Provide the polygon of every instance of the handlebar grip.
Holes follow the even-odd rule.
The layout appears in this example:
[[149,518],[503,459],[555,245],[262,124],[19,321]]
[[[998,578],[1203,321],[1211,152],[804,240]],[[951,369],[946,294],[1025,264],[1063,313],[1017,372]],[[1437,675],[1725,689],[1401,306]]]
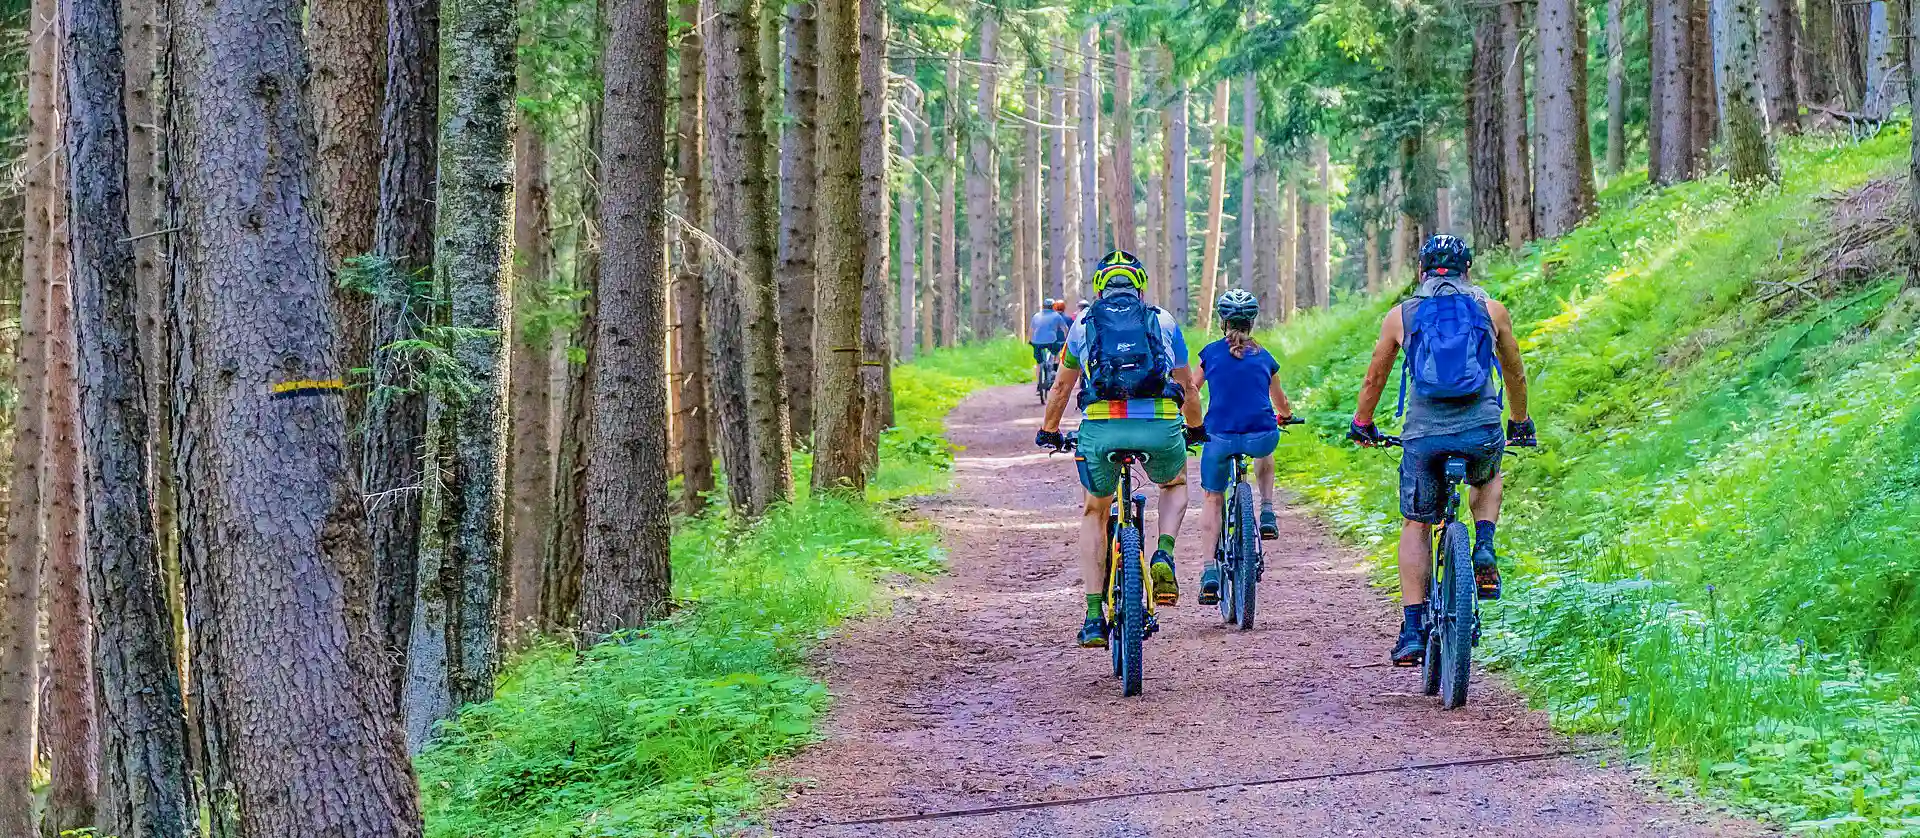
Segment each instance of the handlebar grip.
[[1300,425],[1306,424],[1305,420],[1296,416],[1294,416],[1281,423],[1283,426]]

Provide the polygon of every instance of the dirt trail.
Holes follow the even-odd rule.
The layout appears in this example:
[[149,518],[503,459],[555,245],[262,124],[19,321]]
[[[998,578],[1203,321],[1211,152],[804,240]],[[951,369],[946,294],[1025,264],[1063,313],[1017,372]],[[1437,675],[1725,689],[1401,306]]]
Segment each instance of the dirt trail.
[[1200,550],[1189,540],[1178,549],[1184,603],[1162,614],[1162,632],[1148,643],[1145,695],[1121,700],[1106,652],[1071,647],[1084,601],[1070,551],[1079,488],[1071,461],[1036,452],[1031,443],[1038,412],[1029,388],[1006,387],[975,394],[949,417],[952,440],[961,445],[953,491],[921,508],[947,535],[952,574],[906,592],[889,616],[852,626],[823,649],[824,674],[838,698],[823,741],[784,767],[804,782],[770,825],[778,836],[1097,836],[1104,838],[1275,836],[1714,836],[1767,834],[1761,828],[1667,798],[1625,769],[1607,766],[1603,754],[1518,763],[1408,771],[1153,796],[980,816],[893,824],[834,825],[865,818],[1573,749],[1584,744],[1559,736],[1512,691],[1479,678],[1469,707],[1448,713],[1418,691],[1417,672],[1382,666],[1399,610],[1369,586],[1357,558],[1298,509],[1283,509],[1280,540],[1267,543],[1269,569],[1261,585],[1259,626],[1249,634],[1221,627],[1217,609],[1195,605]]

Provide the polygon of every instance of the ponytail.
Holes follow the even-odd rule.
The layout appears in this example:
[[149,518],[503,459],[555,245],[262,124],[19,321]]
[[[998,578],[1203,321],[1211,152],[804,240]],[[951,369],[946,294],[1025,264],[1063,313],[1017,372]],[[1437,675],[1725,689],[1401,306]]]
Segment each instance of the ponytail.
[[1245,357],[1249,349],[1257,352],[1261,347],[1252,335],[1253,322],[1240,320],[1225,320],[1223,324],[1225,339],[1233,356],[1238,359]]

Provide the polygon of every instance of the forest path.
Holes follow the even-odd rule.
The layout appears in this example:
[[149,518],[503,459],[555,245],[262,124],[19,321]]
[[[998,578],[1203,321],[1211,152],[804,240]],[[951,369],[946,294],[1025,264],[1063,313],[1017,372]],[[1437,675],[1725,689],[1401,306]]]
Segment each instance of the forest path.
[[[1258,627],[1247,634],[1221,626],[1217,608],[1196,606],[1200,549],[1190,541],[1179,545],[1182,606],[1162,612],[1162,631],[1147,644],[1144,696],[1122,700],[1105,651],[1075,649],[1070,642],[1085,603],[1070,551],[1079,490],[1073,463],[1032,447],[1039,410],[1030,386],[989,389],[967,399],[949,417],[950,438],[959,445],[953,491],[919,507],[945,533],[952,573],[904,592],[888,615],[850,625],[822,649],[820,664],[837,699],[822,741],[782,767],[802,784],[770,821],[775,835],[862,838],[981,836],[1144,838],[1167,836],[1510,836],[1514,838],[1760,835],[1767,831],[1667,797],[1603,752],[1530,761],[1399,771],[1151,796],[916,822],[838,825],[869,818],[1588,748],[1550,730],[1547,719],[1502,684],[1479,677],[1469,707],[1448,713],[1419,691],[1417,671],[1381,665],[1398,621],[1398,607],[1369,586],[1357,553],[1339,543],[1302,509],[1282,509],[1280,540],[1268,542]],[[1193,457],[1188,468],[1196,511],[1200,496]]]

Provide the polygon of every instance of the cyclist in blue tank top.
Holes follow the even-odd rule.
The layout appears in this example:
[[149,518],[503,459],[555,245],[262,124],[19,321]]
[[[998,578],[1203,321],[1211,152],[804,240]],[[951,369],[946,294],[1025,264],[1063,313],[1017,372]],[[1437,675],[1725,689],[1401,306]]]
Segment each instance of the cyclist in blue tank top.
[[[1258,301],[1246,290],[1232,289],[1221,296],[1215,305],[1226,336],[1202,348],[1194,388],[1207,387],[1208,405],[1203,422],[1208,440],[1202,452],[1200,475],[1205,496],[1199,523],[1201,545],[1218,544],[1224,514],[1225,492],[1231,479],[1233,455],[1253,456],[1261,504],[1260,525],[1262,539],[1277,538],[1277,521],[1273,509],[1274,471],[1273,454],[1278,442],[1280,424],[1292,417],[1291,405],[1277,376],[1277,360],[1250,336],[1258,314]],[[1220,557],[1216,554],[1208,561],[1201,578],[1200,604],[1217,604],[1220,590]]]

